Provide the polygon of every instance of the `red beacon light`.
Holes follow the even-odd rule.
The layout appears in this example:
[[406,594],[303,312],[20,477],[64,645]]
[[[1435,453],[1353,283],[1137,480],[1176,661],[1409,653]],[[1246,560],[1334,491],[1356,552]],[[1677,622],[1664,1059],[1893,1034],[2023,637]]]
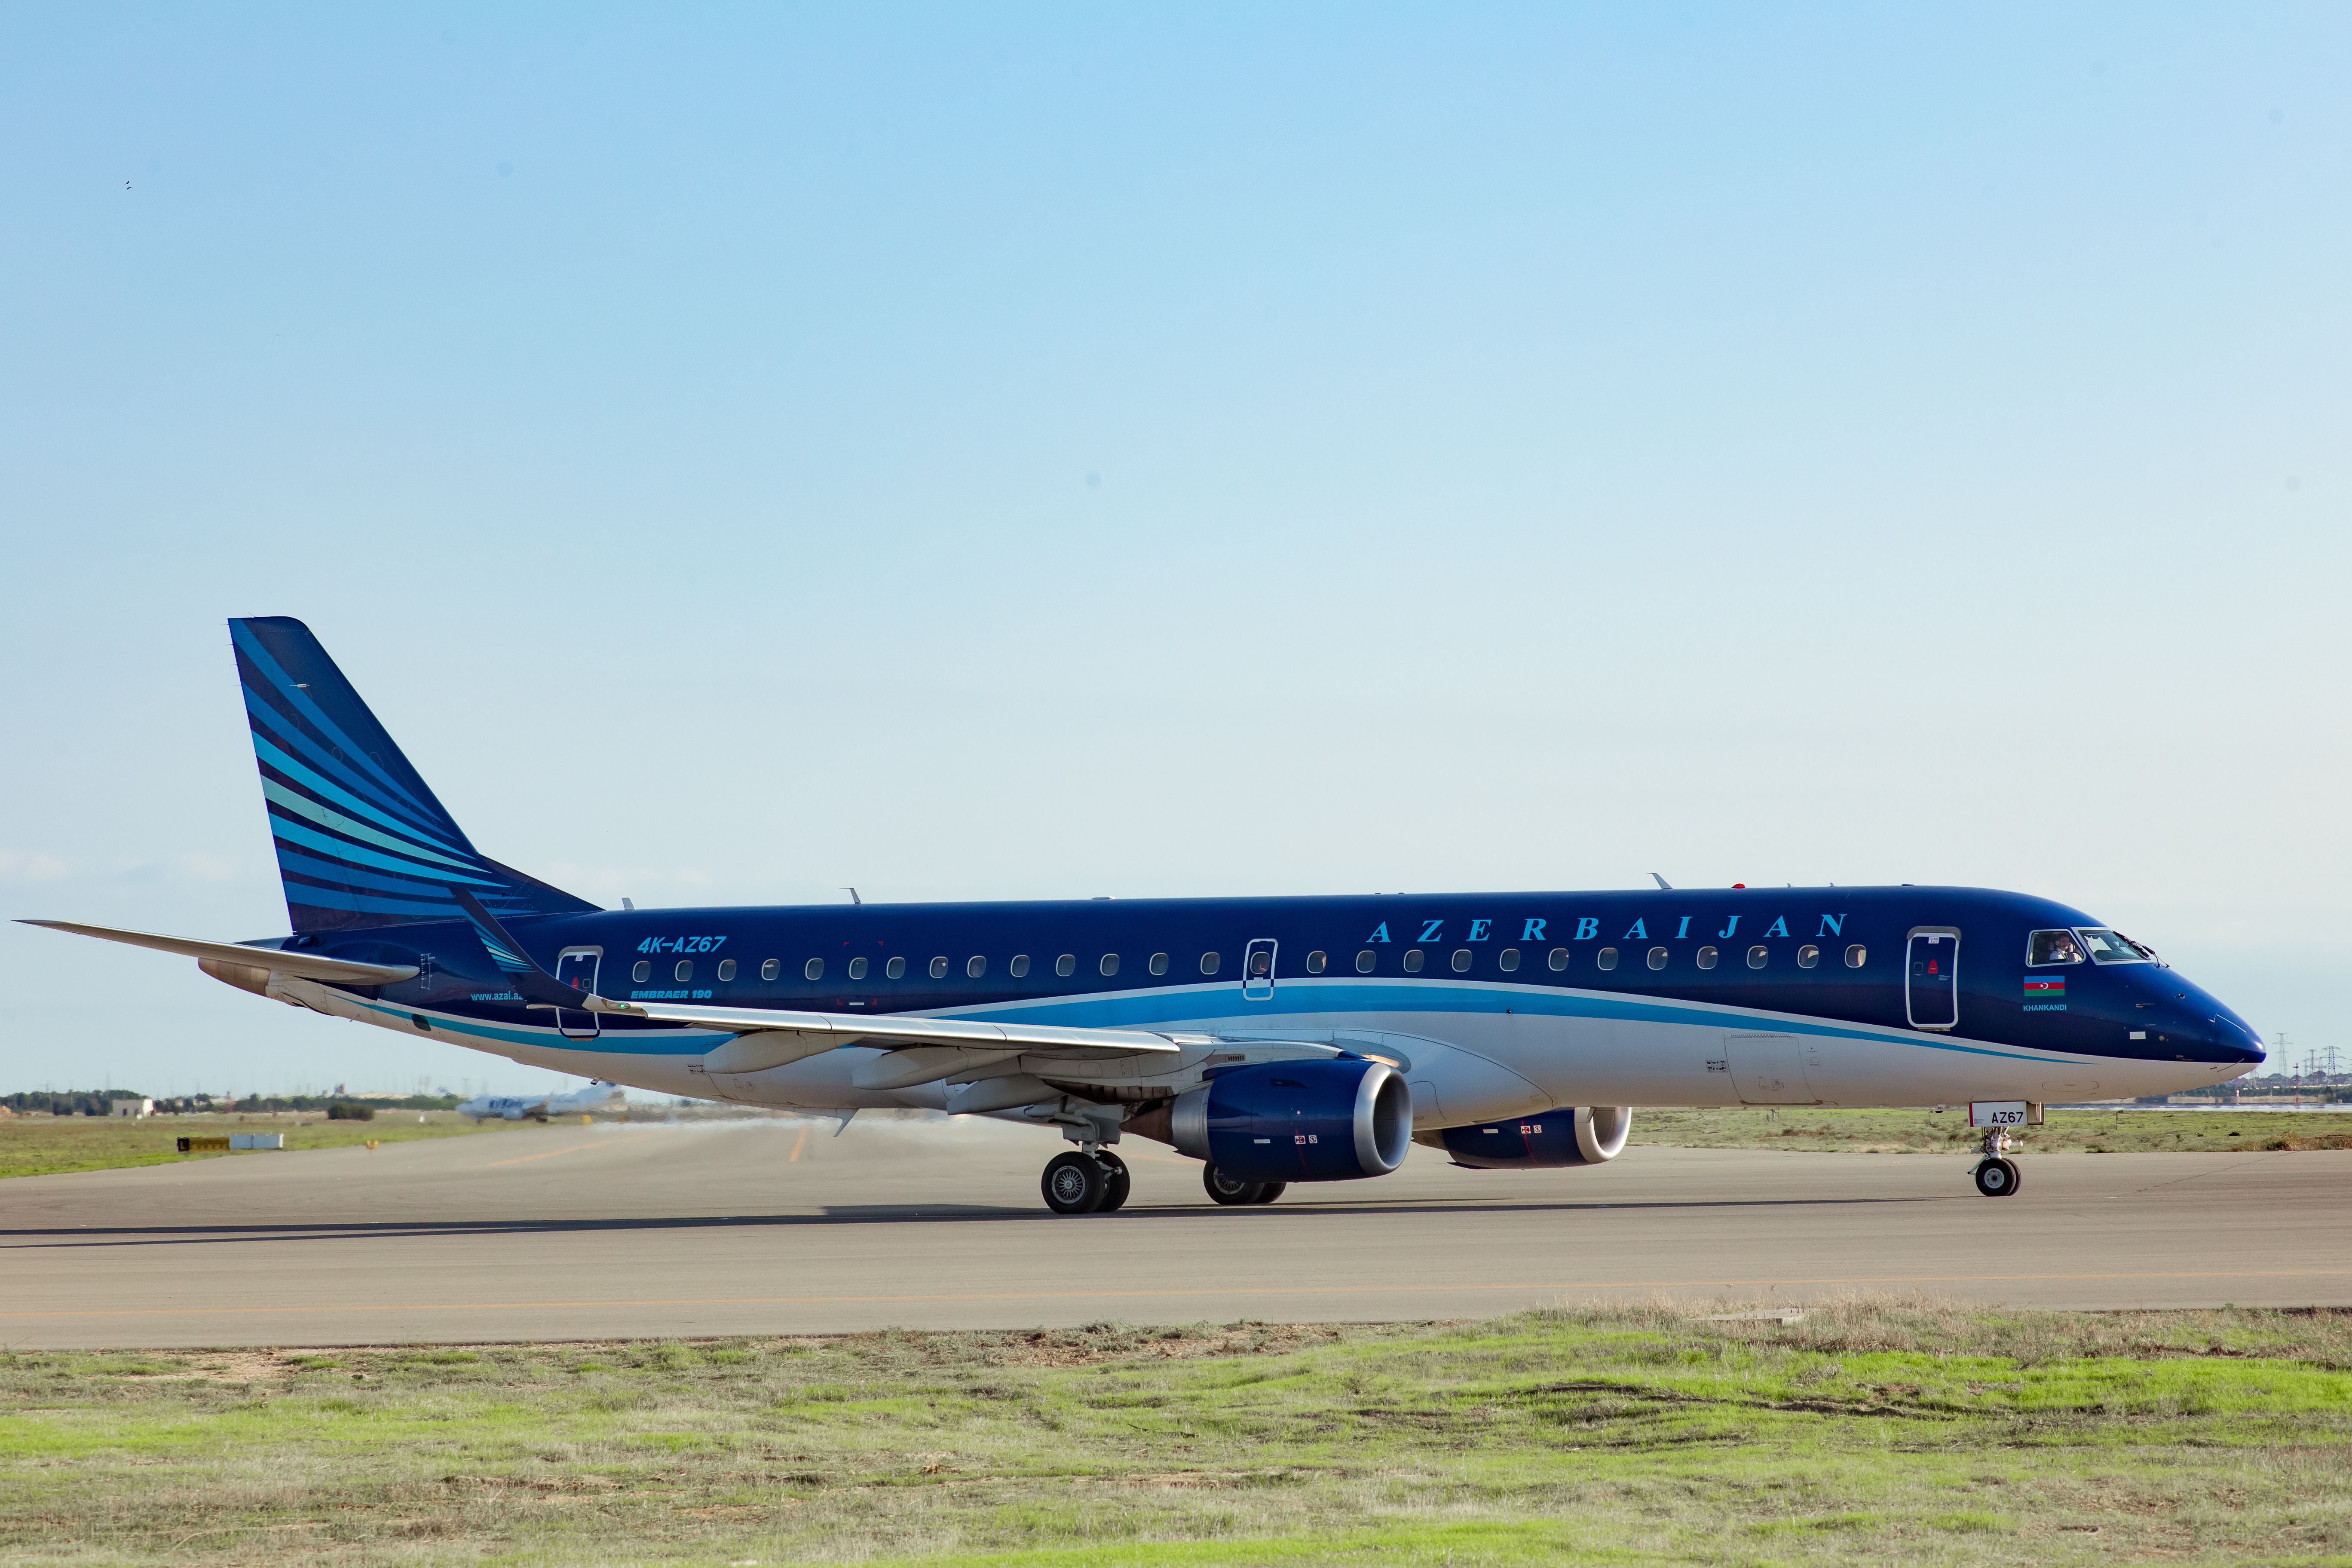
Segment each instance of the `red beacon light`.
[[1733,886],[1734,889],[1743,889],[1747,887],[1745,883],[1735,883]]

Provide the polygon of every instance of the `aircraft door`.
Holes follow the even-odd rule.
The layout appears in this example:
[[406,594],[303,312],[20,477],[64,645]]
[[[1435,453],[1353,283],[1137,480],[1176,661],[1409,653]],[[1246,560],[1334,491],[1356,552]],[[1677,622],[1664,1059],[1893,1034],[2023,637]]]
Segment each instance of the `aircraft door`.
[[1913,928],[1906,942],[1906,1016],[1912,1026],[1925,1030],[1948,1030],[1958,1026],[1957,971],[1960,933],[1956,928]]
[[1794,1036],[1775,1034],[1737,1034],[1725,1037],[1726,1052],[1740,1103],[1755,1105],[1793,1105],[1820,1103],[1821,1096],[1810,1086],[1805,1069],[1807,1053]]
[[1278,944],[1276,939],[1253,939],[1247,943],[1243,961],[1244,994],[1245,1001],[1269,1001],[1274,994],[1276,955]]
[[[559,957],[554,976],[560,984],[583,992],[594,993],[602,950],[599,946],[566,949]],[[599,1037],[600,1024],[597,1014],[584,1010],[559,1009],[557,1015],[559,1029],[566,1038],[591,1039]]]

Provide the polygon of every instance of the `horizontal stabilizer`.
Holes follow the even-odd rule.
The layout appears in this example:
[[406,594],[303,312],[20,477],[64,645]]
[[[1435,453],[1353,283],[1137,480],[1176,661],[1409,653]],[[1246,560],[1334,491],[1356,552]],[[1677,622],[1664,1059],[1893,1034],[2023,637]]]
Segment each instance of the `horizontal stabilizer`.
[[420,973],[416,966],[376,964],[245,944],[182,938],[49,920],[24,920],[22,923],[205,960],[269,970],[303,978],[343,984],[379,985],[407,980]]

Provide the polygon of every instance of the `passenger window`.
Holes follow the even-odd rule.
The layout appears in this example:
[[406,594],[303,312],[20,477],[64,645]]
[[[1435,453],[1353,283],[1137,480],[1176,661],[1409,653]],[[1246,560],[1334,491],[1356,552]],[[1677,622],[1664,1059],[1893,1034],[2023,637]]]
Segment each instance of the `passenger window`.
[[1845,949],[1844,959],[1847,967],[1856,969],[1863,967],[1866,960],[1866,947],[1863,944],[1851,944]]
[[1521,956],[1519,950],[1513,948],[1504,950],[1497,954],[1497,964],[1500,971],[1507,973],[1515,973],[1519,966]]
[[1424,956],[1420,949],[1409,949],[1403,956],[1402,967],[1406,973],[1418,973],[1423,970]]
[[868,973],[868,959],[862,955],[849,961],[847,971],[848,978],[854,981],[863,981]]
[[804,965],[804,977],[811,982],[821,980],[825,973],[825,961],[821,958],[810,958]]
[[1748,967],[1753,970],[1759,970],[1765,967],[1769,959],[1769,950],[1764,946],[1760,944],[1750,947],[1748,951],[1747,960]]
[[1570,951],[1564,948],[1556,948],[1550,951],[1548,959],[1549,967],[1555,972],[1564,971],[1569,965],[1570,959]]
[[968,977],[977,979],[985,975],[988,962],[984,956],[975,955],[968,960],[964,970]]
[[1318,950],[1309,952],[1306,960],[1306,972],[1310,974],[1320,974],[1325,973],[1328,963],[1328,956],[1325,952]]
[[1373,949],[1360,950],[1356,959],[1356,971],[1360,973],[1370,973],[1374,972],[1377,964],[1377,953]]
[[760,971],[760,978],[765,982],[774,982],[779,977],[781,971],[781,961],[772,958],[762,962]]
[[1099,973],[1105,976],[1112,976],[1118,973],[1120,963],[1119,954],[1114,953],[1106,953],[1101,957],[1098,966]]
[[1807,944],[1798,949],[1797,961],[1801,968],[1808,970],[1814,968],[1819,962],[1820,951],[1816,945]]
[[1704,946],[1696,952],[1696,966],[1702,971],[1710,971],[1717,966],[1719,956],[1718,950],[1712,946]]
[[946,978],[950,962],[943,955],[938,955],[931,960],[929,968],[929,977],[935,980]]
[[1653,971],[1661,971],[1665,968],[1669,958],[1668,950],[1663,946],[1651,948],[1647,955],[1647,965]]
[[738,968],[737,962],[730,958],[720,961],[718,966],[717,978],[721,983],[730,982],[735,979]]
[[682,960],[675,966],[674,974],[676,983],[682,984],[691,981],[694,971],[694,965],[691,960]]
[[1473,954],[1469,949],[1456,949],[1452,956],[1452,966],[1455,973],[1465,973],[1471,968]]
[[1597,967],[1604,971],[1613,971],[1618,962],[1618,951],[1612,946],[1601,950],[1596,955]]
[[886,978],[896,981],[904,977],[908,962],[903,956],[893,956],[887,961],[885,968]]
[[1055,963],[1055,974],[1061,977],[1068,977],[1074,974],[1076,962],[1074,954],[1066,953],[1059,956]]
[[1148,967],[1150,973],[1155,976],[1164,975],[1168,972],[1170,962],[1168,954],[1163,952],[1152,954],[1149,960]]
[[1026,976],[1031,967],[1031,961],[1027,954],[1019,954],[1012,958],[1008,966],[1010,975],[1014,978],[1022,978]]
[[634,983],[641,984],[650,982],[651,965],[649,962],[640,960],[632,970],[632,979]]
[[1199,971],[1203,975],[1213,975],[1218,973],[1221,962],[1220,954],[1214,952],[1204,952],[1200,959]]
[[2028,966],[2078,964],[2085,962],[2085,954],[2074,931],[2061,929],[2032,931],[2029,936]]

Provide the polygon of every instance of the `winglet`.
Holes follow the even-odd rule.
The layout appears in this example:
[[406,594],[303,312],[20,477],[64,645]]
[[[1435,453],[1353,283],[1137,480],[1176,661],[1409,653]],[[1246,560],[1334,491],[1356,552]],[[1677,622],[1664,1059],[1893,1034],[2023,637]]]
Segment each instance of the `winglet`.
[[449,893],[467,917],[481,945],[512,986],[531,1006],[585,1011],[616,1011],[601,996],[563,984],[539,966],[477,896],[463,887],[450,885]]

